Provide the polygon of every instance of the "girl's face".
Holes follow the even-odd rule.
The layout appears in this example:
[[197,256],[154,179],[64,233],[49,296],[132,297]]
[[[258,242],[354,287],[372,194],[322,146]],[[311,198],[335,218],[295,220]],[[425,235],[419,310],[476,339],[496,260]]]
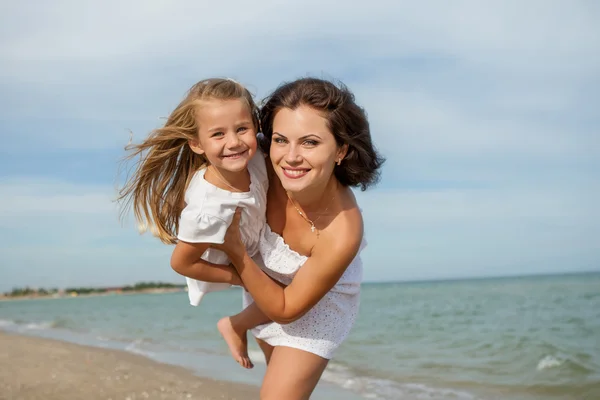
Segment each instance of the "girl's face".
[[345,156],[347,146],[338,147],[334,137],[327,125],[327,121],[319,111],[306,106],[300,106],[294,110],[283,108],[276,113],[273,122],[273,131],[270,154],[274,169],[281,181],[283,188],[293,193],[309,188],[324,188],[327,183],[332,176],[336,162]]
[[218,169],[233,172],[240,172],[246,169],[249,161],[257,150],[256,128],[253,123],[252,115],[247,104],[240,99],[232,100],[212,100],[204,101],[197,107],[196,118],[198,129],[198,140],[189,142],[190,147],[195,153],[204,155],[212,166]]

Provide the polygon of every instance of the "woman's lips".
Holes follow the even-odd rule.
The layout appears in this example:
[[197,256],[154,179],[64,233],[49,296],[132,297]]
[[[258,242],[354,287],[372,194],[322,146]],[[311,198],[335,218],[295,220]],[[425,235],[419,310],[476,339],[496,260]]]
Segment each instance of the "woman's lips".
[[300,169],[282,168],[282,170],[284,174],[287,178],[294,179],[298,179],[303,177],[311,170],[309,169]]

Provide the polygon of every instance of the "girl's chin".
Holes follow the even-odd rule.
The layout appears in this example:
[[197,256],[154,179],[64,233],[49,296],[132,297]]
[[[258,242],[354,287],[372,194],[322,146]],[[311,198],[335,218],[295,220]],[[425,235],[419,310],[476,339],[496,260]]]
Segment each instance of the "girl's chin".
[[243,171],[247,168],[249,163],[247,159],[237,159],[235,160],[222,160],[219,164],[219,168],[226,171],[233,172],[238,172]]

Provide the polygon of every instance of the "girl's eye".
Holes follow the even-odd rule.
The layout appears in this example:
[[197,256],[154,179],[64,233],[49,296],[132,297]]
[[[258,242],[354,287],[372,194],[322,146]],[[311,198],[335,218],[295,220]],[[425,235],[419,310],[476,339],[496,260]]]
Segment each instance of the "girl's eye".
[[237,130],[238,133],[243,133],[247,131],[249,129],[246,127],[239,127]]
[[211,137],[220,137],[224,135],[224,133],[222,132],[216,132],[212,134]]

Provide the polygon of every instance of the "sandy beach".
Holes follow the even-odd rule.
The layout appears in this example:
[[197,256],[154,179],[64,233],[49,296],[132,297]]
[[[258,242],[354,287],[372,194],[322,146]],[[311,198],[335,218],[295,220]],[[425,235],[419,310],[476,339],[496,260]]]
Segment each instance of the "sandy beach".
[[96,399],[113,400],[168,399],[176,400],[183,399],[210,400],[215,399],[257,399],[259,389],[254,386],[202,378],[183,368],[159,363],[141,356],[119,351],[83,346],[47,339],[0,333],[0,400],[91,400]]

